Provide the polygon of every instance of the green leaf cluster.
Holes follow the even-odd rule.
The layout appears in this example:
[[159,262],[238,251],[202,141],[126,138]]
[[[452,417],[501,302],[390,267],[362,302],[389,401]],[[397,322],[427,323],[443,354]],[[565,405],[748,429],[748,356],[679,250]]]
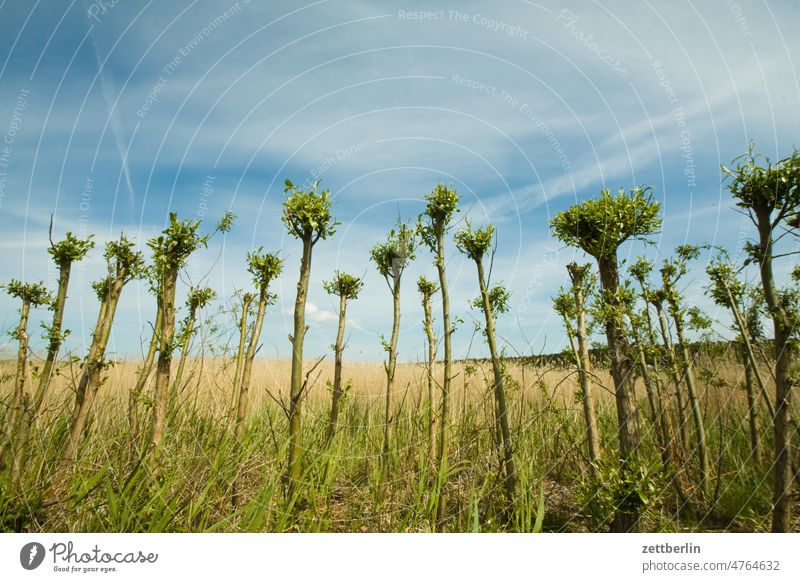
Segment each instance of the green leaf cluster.
[[104,255],[107,265],[107,276],[91,284],[100,302],[106,299],[114,281],[120,281],[123,285],[131,280],[146,276],[147,270],[142,253],[134,250],[134,243],[123,234],[118,241],[110,241],[106,243]]
[[334,234],[339,223],[335,221],[331,214],[332,197],[329,190],[318,191],[318,182],[314,182],[308,190],[303,190],[295,186],[288,178],[285,182],[284,193],[290,193],[283,205],[282,220],[291,235],[301,240],[309,240],[314,244],[321,239],[325,239]]
[[[493,315],[495,316],[508,312],[510,308],[510,291],[501,284],[497,284],[488,290],[488,295],[490,307]],[[471,306],[475,308],[483,308],[483,301],[481,296],[472,299]]]
[[153,256],[157,272],[162,273],[168,269],[180,269],[192,253],[199,248],[207,246],[209,235],[200,236],[198,232],[200,221],[188,219],[183,221],[179,221],[176,213],[170,213],[170,224],[161,235],[148,241],[148,246],[153,250]]
[[37,306],[50,305],[53,299],[43,282],[28,283],[20,281],[16,279],[12,279],[9,283],[4,286],[8,294],[23,301],[33,306]]
[[422,274],[417,281],[417,287],[418,291],[425,299],[429,299],[437,292],[439,288],[437,284],[429,279]]
[[54,262],[58,265],[63,265],[82,260],[94,246],[93,235],[89,235],[86,239],[80,239],[74,236],[71,232],[67,232],[64,239],[51,245],[48,249],[48,253],[53,257]]
[[214,290],[208,287],[204,288],[192,287],[189,291],[187,299],[187,306],[190,312],[190,313],[203,308],[211,302],[217,296]]
[[267,253],[263,251],[263,247],[259,247],[258,249],[247,254],[248,271],[253,277],[254,284],[259,290],[266,289],[272,281],[282,273],[284,261],[277,253]]
[[398,279],[408,264],[415,259],[417,242],[415,230],[401,222],[396,228],[391,230],[385,242],[376,244],[370,251],[371,258],[380,274],[388,280],[389,278]]
[[465,227],[457,232],[454,238],[456,245],[459,250],[470,258],[477,261],[482,259],[484,255],[488,252],[492,245],[495,230],[493,226],[490,224],[483,228],[473,229],[468,220]]
[[135,244],[122,234],[119,240],[107,242],[105,246],[104,257],[108,265],[109,273],[123,280],[123,282],[142,277],[146,275],[146,269],[143,254],[139,251],[134,250]]
[[426,208],[423,214],[418,219],[418,230],[424,244],[436,253],[437,249],[437,237],[447,231],[454,215],[459,211],[460,198],[456,190],[440,183],[436,185],[432,191],[425,195]]
[[731,308],[731,297],[737,308],[741,305],[746,292],[746,285],[735,276],[732,265],[728,262],[718,257],[707,266],[706,271],[710,279],[711,283],[708,289],[709,294],[716,304],[724,307]]
[[356,299],[364,284],[363,279],[337,270],[332,280],[323,282],[323,287],[328,294],[349,299]]
[[792,228],[798,228],[798,211],[800,204],[800,150],[794,149],[792,155],[773,163],[768,158],[754,152],[754,144],[750,142],[748,153],[735,159],[736,166],[732,168],[722,167],[723,172],[729,180],[729,188],[739,207],[752,210],[769,217],[774,211],[778,212],[772,224],[773,228],[781,221],[785,221]]
[[599,197],[574,205],[565,211],[557,213],[550,223],[556,237],[566,244],[583,250],[597,259],[609,258],[615,256],[619,245],[628,240],[647,240],[648,236],[657,233],[661,226],[660,205],[652,196],[649,188],[635,187],[628,194],[621,188],[617,195],[612,195],[608,189],[602,190]]

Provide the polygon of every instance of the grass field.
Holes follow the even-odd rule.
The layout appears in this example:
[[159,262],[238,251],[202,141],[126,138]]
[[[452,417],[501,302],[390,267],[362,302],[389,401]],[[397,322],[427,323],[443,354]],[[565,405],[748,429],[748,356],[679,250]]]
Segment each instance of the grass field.
[[[599,483],[590,477],[576,376],[567,369],[546,369],[509,360],[510,418],[520,485],[512,512],[504,511],[499,482],[490,364],[456,364],[451,413],[451,455],[439,522],[435,520],[437,470],[428,433],[429,406],[423,365],[398,365],[389,458],[382,457],[384,371],[380,363],[344,363],[344,378],[351,381],[340,418],[340,428],[330,445],[325,443],[333,365],[325,361],[312,375],[303,414],[303,481],[295,498],[285,499],[283,480],[287,425],[281,402],[286,402],[290,371],[288,361],[256,360],[251,393],[252,405],[241,447],[232,436],[233,363],[220,360],[193,360],[170,408],[168,429],[158,467],[143,461],[150,402],[146,394],[129,410],[129,391],[135,382],[137,363],[121,363],[109,369],[77,464],[59,468],[59,457],[73,400],[74,380],[81,370],[62,369],[33,433],[32,451],[18,492],[6,487],[0,507],[3,529],[19,531],[315,531],[330,532],[405,531],[605,531],[613,514],[615,460],[617,451],[613,385],[607,372],[598,372],[594,382],[603,455]],[[769,529],[771,490],[769,465],[751,456],[745,396],[731,361],[701,358],[698,365],[714,478],[712,499],[701,500],[693,489],[697,470],[692,451],[681,450],[681,469],[677,475],[663,475],[643,393],[638,394],[640,422],[645,450],[640,494],[647,498],[642,531],[759,531]],[[13,363],[2,365],[4,402],[12,396]],[[771,445],[769,423],[764,420],[761,444],[767,460]],[[674,477],[683,484],[688,499],[678,499],[669,483]],[[238,477],[241,501],[234,509],[230,489]]]

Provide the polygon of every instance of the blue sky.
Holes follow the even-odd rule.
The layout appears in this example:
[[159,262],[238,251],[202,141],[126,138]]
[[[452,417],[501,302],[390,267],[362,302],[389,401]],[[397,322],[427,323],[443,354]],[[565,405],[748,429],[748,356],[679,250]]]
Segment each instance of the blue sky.
[[[391,297],[368,259],[369,248],[383,237],[398,215],[413,220],[424,207],[423,197],[439,180],[454,186],[462,196],[463,210],[475,223],[493,222],[499,233],[493,276],[512,290],[511,312],[500,319],[499,334],[521,352],[562,350],[565,336],[549,300],[565,282],[565,263],[582,256],[552,240],[547,223],[554,213],[607,188],[651,185],[664,208],[664,227],[652,246],[626,245],[622,256],[646,255],[660,260],[683,242],[721,244],[737,253],[753,228],[733,209],[719,167],[744,152],[749,139],[772,158],[789,154],[800,130],[797,23],[800,7],[796,2],[527,2],[283,2],[5,1],[0,4],[0,162],[1,279],[56,280],[46,251],[49,216],[54,212],[56,232],[94,233],[99,244],[123,232],[143,243],[162,228],[171,210],[186,218],[205,218],[207,230],[228,207],[240,217],[232,232],[192,259],[183,277],[185,285],[203,279],[224,299],[250,284],[243,257],[254,246],[282,252],[286,270],[274,288],[280,297],[265,321],[263,354],[286,356],[300,248],[279,223],[284,178],[299,183],[317,178],[334,193],[338,233],[315,248],[309,304],[308,354],[324,353],[335,335],[335,305],[321,287],[336,268],[366,276],[366,288],[350,308],[349,359],[381,359],[377,335],[391,330]],[[90,285],[104,269],[100,246],[75,270],[69,297],[70,349],[80,354],[88,342],[97,308]],[[119,356],[135,356],[155,307],[143,284],[133,283],[124,291],[111,346]],[[422,310],[414,284],[419,273],[435,274],[431,256],[423,250],[404,278],[400,356],[407,361],[423,356]],[[471,340],[473,312],[466,306],[476,289],[475,269],[450,244],[448,265],[453,311],[465,320],[455,336],[456,354],[463,357]],[[727,322],[703,297],[702,260],[687,281],[687,296]],[[0,297],[3,330],[14,325],[17,305]],[[486,352],[476,338],[471,354]]]

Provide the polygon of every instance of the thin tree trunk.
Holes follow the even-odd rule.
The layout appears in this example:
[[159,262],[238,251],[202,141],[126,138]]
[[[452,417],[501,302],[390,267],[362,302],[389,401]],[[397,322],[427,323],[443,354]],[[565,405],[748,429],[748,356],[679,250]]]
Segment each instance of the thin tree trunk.
[[701,492],[707,500],[711,494],[710,469],[706,433],[694,375],[692,359],[683,329],[683,320],[676,299],[675,291],[669,281],[665,278],[665,287],[674,324],[684,379],[686,383],[689,402],[696,433],[697,445],[701,474],[700,478]]
[[[242,370],[235,430],[235,439],[241,448],[244,432],[244,426],[249,407],[249,391],[253,365],[259,342],[268,300],[268,290],[265,286],[261,288],[259,296],[256,317],[250,337]],[[240,501],[238,476],[234,481],[232,499],[234,507],[238,506]]]
[[669,466],[670,458],[668,451],[669,449],[669,443],[667,431],[664,422],[664,413],[657,387],[657,379],[650,374],[643,344],[639,338],[639,331],[635,325],[633,319],[633,314],[628,312],[628,318],[634,337],[634,347],[641,371],[643,383],[644,383],[651,414],[651,421],[655,429],[662,461],[665,468]]
[[51,382],[56,361],[62,341],[62,334],[63,318],[71,269],[71,261],[64,261],[59,266],[59,278],[57,295],[55,300],[53,318],[50,330],[50,338],[47,355],[44,363],[34,399],[33,411],[34,417],[38,414]]
[[435,417],[434,406],[434,378],[436,358],[436,341],[433,329],[433,322],[430,296],[423,296],[424,324],[424,328],[428,345],[428,349],[426,366],[428,406],[428,443],[429,457],[433,459],[434,441]]
[[0,460],[0,467],[5,466],[6,455],[10,453],[12,458],[12,484],[15,484],[20,477],[20,468],[13,462],[17,457],[17,452],[21,446],[20,425],[25,423],[24,417],[30,404],[30,397],[26,391],[26,384],[28,372],[28,352],[29,338],[27,330],[30,313],[30,302],[23,299],[17,331],[18,349],[13,401],[7,424],[7,442],[3,448]]
[[670,337],[667,319],[662,305],[658,303],[655,305],[658,317],[660,331],[668,362],[670,375],[671,375],[675,389],[679,428],[679,434],[681,446],[684,451],[689,450],[688,436],[687,427],[688,423],[685,417],[685,410],[683,402],[680,376],[677,369],[676,357],[673,344]]
[[503,461],[503,482],[509,506],[513,507],[514,502],[517,476],[513,458],[513,449],[508,417],[508,411],[505,394],[503,373],[499,356],[496,345],[494,319],[488,293],[482,260],[476,257],[476,262],[483,309],[486,323],[485,331],[492,361],[494,380],[494,393],[502,446],[501,452]]
[[775,417],[775,410],[769,397],[765,383],[759,370],[750,338],[749,331],[739,309],[734,300],[729,288],[726,283],[721,281],[727,295],[730,307],[744,344],[744,355],[749,364],[747,368],[754,377],[759,387],[760,392],[771,418]]
[[79,381],[68,440],[62,463],[74,463],[78,456],[78,449],[85,432],[85,428],[98,390],[101,384],[101,374],[105,363],[104,359],[115,313],[121,293],[123,282],[119,280],[112,282],[106,299],[102,303],[86,364]]
[[334,375],[332,394],[331,408],[326,440],[329,444],[335,435],[338,423],[340,400],[343,392],[342,387],[342,367],[346,313],[347,296],[343,293],[340,297],[339,308],[339,316],[336,341],[334,346],[335,352]]
[[[583,285],[583,270],[576,265],[572,268],[568,267],[569,274],[571,278],[573,294],[575,301],[577,330],[576,328],[577,350],[573,347],[575,352],[578,369],[578,376],[581,390],[584,419],[587,431],[587,435],[591,472],[593,476],[597,477],[597,469],[596,465],[600,457],[600,442],[596,419],[596,415],[589,378],[591,366],[589,355],[587,327],[586,322],[585,301]],[[568,334],[572,343],[572,335],[568,328]],[[565,317],[565,323],[571,327],[569,322]]]
[[445,266],[444,232],[440,231],[436,234],[437,242],[437,252],[436,265],[439,277],[442,300],[443,320],[444,360],[443,364],[444,372],[442,383],[442,390],[439,423],[440,421],[437,457],[439,481],[437,489],[438,499],[436,516],[437,522],[441,520],[444,514],[446,501],[444,491],[444,480],[447,469],[448,453],[449,409],[450,390],[452,370],[452,331],[449,300],[449,295],[446,277]]
[[791,393],[793,381],[790,376],[792,364],[795,360],[795,350],[787,317],[775,284],[772,264],[773,243],[772,238],[771,211],[756,211],[759,234],[761,255],[760,273],[765,301],[772,320],[774,333],[776,405],[774,420],[774,442],[775,450],[772,531],[778,533],[790,531],[792,518],[792,489],[793,481],[791,451]]
[[400,323],[400,278],[396,273],[393,279],[392,296],[393,294],[393,324],[388,353],[388,362],[384,365],[385,369],[387,381],[385,399],[384,422],[384,433],[382,453],[382,460],[384,467],[388,459],[390,447],[392,417],[391,408],[391,400],[393,392],[396,368],[397,354],[397,344],[399,335]]
[[247,320],[249,307],[252,301],[252,295],[245,293],[242,298],[242,311],[239,326],[239,340],[236,359],[236,367],[234,372],[233,385],[233,401],[231,405],[231,417],[235,419],[238,414],[238,410],[240,394],[237,391],[237,387],[241,387],[241,376],[244,363],[245,348],[248,332],[248,327]]
[[160,300],[162,312],[162,323],[160,332],[159,351],[156,372],[156,377],[154,395],[153,422],[150,444],[150,452],[154,454],[160,445],[166,429],[171,370],[172,356],[175,328],[175,298],[177,278],[177,269],[169,268],[164,273],[160,288]]
[[[657,336],[650,312],[651,298],[650,289],[642,282],[642,294],[645,302],[644,311],[649,343],[652,351],[650,360],[654,373],[652,377],[655,391],[655,399],[658,404],[660,423],[661,421],[662,463],[669,474],[674,467],[674,473],[671,477],[671,482],[681,502],[682,506],[686,506],[688,500],[680,476],[679,467],[683,466],[683,462],[676,448],[673,437],[672,417],[670,411],[669,402],[665,405],[662,387],[661,368],[659,353],[655,350],[657,343]],[[670,369],[674,371],[673,360],[670,360]],[[663,327],[661,332],[667,332],[666,338],[668,339],[667,327]],[[656,310],[660,314],[660,306],[656,306]],[[665,350],[667,345],[665,340]]]
[[665,469],[669,468],[671,463],[670,444],[670,435],[667,426],[665,413],[659,394],[657,377],[652,376],[649,372],[647,360],[641,343],[637,341],[635,346],[637,351],[639,362],[651,412],[651,419],[656,432],[662,464]]
[[161,326],[163,317],[160,300],[157,300],[157,306],[156,317],[153,325],[153,329],[147,353],[144,361],[138,373],[136,385],[129,395],[128,411],[129,417],[129,422],[135,439],[138,435],[139,429],[138,401],[145,387],[153,367],[156,352],[158,351]]
[[13,433],[23,413],[24,408],[25,388],[28,372],[28,352],[29,338],[27,330],[28,322],[30,314],[30,303],[23,300],[17,334],[19,342],[17,360],[14,397],[9,425]]
[[[587,411],[586,402],[584,397],[585,391],[583,382],[585,375],[582,373],[589,368],[582,365],[580,352],[577,344],[573,327],[568,317],[564,316],[563,320],[569,345],[575,361],[576,371],[578,375],[578,380],[581,391],[584,417],[584,421],[587,427],[587,443],[590,463],[589,468],[590,473],[594,478],[598,477],[596,462],[599,458],[599,445],[597,442],[593,443],[589,430],[589,424],[590,420],[587,417]],[[596,429],[595,425],[594,438],[597,438]],[[586,378],[587,383],[588,388],[588,378]]]
[[758,428],[758,408],[754,385],[753,365],[747,353],[747,348],[742,346],[743,363],[745,371],[745,385],[747,394],[749,427],[751,442],[751,455],[754,462],[758,464],[761,459],[760,452]]
[[188,358],[191,341],[196,323],[197,314],[197,310],[193,310],[189,315],[187,326],[185,331],[186,335],[181,346],[181,352],[174,380],[172,385],[173,403],[174,405],[181,388],[181,384],[186,362]]
[[[624,333],[619,293],[619,277],[616,257],[597,258],[602,290],[613,303],[612,308],[614,313],[606,323],[606,332],[611,360],[611,372],[614,380],[620,450],[620,471],[622,476],[627,476],[635,469],[640,447],[640,439],[637,408],[635,398],[635,381],[632,370],[632,366]],[[620,532],[638,532],[641,510],[640,503],[634,498],[620,500],[620,506],[614,517],[611,531]]]
[[292,336],[292,354],[291,377],[289,412],[289,439],[287,465],[287,476],[288,482],[287,495],[290,500],[294,495],[295,489],[302,475],[300,434],[301,422],[301,407],[303,384],[303,344],[306,331],[305,318],[305,310],[311,266],[312,252],[312,239],[308,237],[303,239],[303,250],[294,313],[294,332]]
[[88,364],[80,380],[79,389],[80,398],[76,400],[68,440],[63,459],[63,464],[74,464],[78,457],[78,452],[89,416],[100,382],[100,375],[102,362],[93,362]]

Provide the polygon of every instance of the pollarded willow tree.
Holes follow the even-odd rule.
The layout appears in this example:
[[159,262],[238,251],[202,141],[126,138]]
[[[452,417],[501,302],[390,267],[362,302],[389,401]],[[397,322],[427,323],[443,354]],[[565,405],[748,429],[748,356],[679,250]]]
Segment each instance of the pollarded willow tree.
[[674,258],[665,260],[660,270],[667,304],[675,329],[679,360],[682,370],[682,376],[687,388],[688,399],[696,434],[697,444],[695,448],[698,454],[700,466],[701,493],[707,498],[710,494],[710,464],[704,419],[694,372],[693,360],[686,335],[687,317],[692,315],[684,304],[677,287],[679,280],[688,273],[687,261],[699,258],[700,248],[692,245],[681,245],[676,249]]
[[425,212],[418,218],[418,231],[422,241],[435,255],[435,263],[439,277],[439,286],[442,298],[444,355],[443,360],[443,373],[439,419],[440,424],[439,429],[437,454],[438,478],[438,503],[436,509],[437,519],[443,515],[444,507],[444,500],[442,496],[442,488],[447,470],[450,388],[452,377],[452,336],[454,329],[451,320],[449,297],[445,265],[445,236],[452,227],[453,218],[458,211],[459,197],[456,191],[443,184],[438,184],[431,192],[425,195],[426,205]]
[[45,327],[45,337],[49,343],[45,360],[39,373],[39,381],[31,405],[22,417],[16,429],[19,446],[17,450],[15,464],[21,467],[25,462],[28,452],[30,431],[38,415],[56,371],[56,363],[61,344],[69,334],[69,330],[63,330],[63,319],[72,264],[83,259],[94,245],[91,235],[85,239],[79,239],[70,232],[66,233],[65,238],[57,243],[53,242],[51,220],[50,245],[48,251],[59,272],[56,296],[50,304],[53,314],[51,325]]
[[341,398],[343,394],[342,377],[342,371],[346,317],[346,312],[348,301],[357,299],[359,294],[363,287],[363,279],[337,270],[331,280],[323,282],[323,287],[328,294],[339,298],[338,320],[337,333],[334,348],[335,355],[331,407],[326,438],[328,444],[334,438],[337,429]]
[[381,342],[387,354],[387,361],[384,365],[387,380],[385,396],[384,433],[382,452],[384,464],[388,456],[390,444],[392,419],[391,408],[391,401],[394,384],[397,360],[397,346],[400,328],[400,296],[402,275],[408,265],[415,258],[416,242],[416,232],[405,223],[399,222],[396,228],[392,229],[384,242],[376,244],[370,251],[370,256],[381,276],[383,276],[392,295],[393,303],[393,320],[391,336],[388,342],[381,336]]
[[433,320],[431,302],[432,297],[438,290],[438,286],[422,274],[417,281],[417,289],[421,296],[424,316],[423,325],[426,336],[427,344],[426,372],[427,400],[428,451],[431,458],[433,457],[434,445],[435,409],[434,400],[435,369],[437,346],[437,341],[433,326]]
[[31,413],[33,404],[30,392],[27,388],[29,339],[28,328],[31,307],[50,306],[53,300],[43,282],[33,283],[27,283],[12,279],[5,287],[7,293],[21,301],[20,318],[16,329],[11,332],[11,336],[18,341],[18,348],[13,400],[11,408],[6,419],[7,441],[4,445],[0,459],[0,467],[4,467],[6,463],[6,455],[10,453],[13,459],[11,476],[13,485],[19,480],[22,467],[17,461],[23,448],[23,442],[20,436],[20,426],[27,421],[23,418]]
[[[238,402],[235,427],[235,438],[241,448],[244,432],[244,425],[249,409],[249,395],[253,365],[258,348],[267,307],[276,300],[276,295],[269,291],[270,285],[281,273],[283,268],[283,260],[275,253],[267,253],[260,248],[247,254],[248,270],[253,278],[253,282],[258,290],[255,319],[252,326],[245,356],[241,368],[241,379],[237,370],[236,377],[238,383]],[[238,506],[240,501],[239,488],[239,480],[237,476],[233,484],[232,502],[234,506]],[[246,332],[248,307],[244,302],[249,300],[246,295],[243,299],[242,312],[243,316],[241,329]],[[240,346],[243,346],[243,334],[240,339]]]
[[307,191],[295,186],[291,181],[286,180],[284,193],[290,194],[283,203],[282,220],[290,235],[302,241],[302,252],[294,311],[294,329],[291,337],[292,349],[291,377],[288,412],[289,428],[289,439],[287,455],[287,497],[291,500],[302,475],[300,434],[301,420],[301,405],[306,385],[303,381],[303,347],[306,330],[305,313],[309,282],[313,247],[321,240],[326,239],[334,234],[338,224],[331,214],[332,199],[329,190],[318,191],[318,182],[314,182]]
[[[169,224],[161,235],[148,241],[148,245],[152,250],[156,283],[155,288],[158,293],[158,308],[161,312],[161,320],[158,335],[159,344],[155,386],[152,425],[148,450],[153,454],[158,450],[166,429],[170,390],[172,357],[175,346],[175,300],[179,271],[185,264],[191,254],[202,247],[206,247],[211,235],[199,235],[200,220],[189,220],[179,221],[176,213],[170,213]],[[235,216],[230,212],[226,212],[217,224],[215,232],[228,232],[232,226]]]
[[589,272],[590,265],[571,262],[566,266],[572,285],[570,291],[563,291],[554,298],[554,307],[563,320],[569,343],[575,359],[581,393],[584,421],[587,431],[587,444],[590,463],[590,473],[597,478],[597,464],[600,458],[600,441],[590,380],[591,366],[589,351],[586,298],[592,295],[596,284],[594,275]]
[[[253,282],[258,292],[256,300],[256,312],[242,366],[241,375],[239,382],[239,391],[235,433],[236,439],[241,442],[244,424],[249,408],[249,392],[252,374],[252,370],[260,339],[267,307],[276,300],[276,296],[269,291],[270,285],[281,273],[283,269],[283,260],[275,253],[267,253],[261,248],[247,254],[248,270],[253,278]],[[243,305],[243,314],[246,319],[248,305]]]
[[454,237],[458,249],[476,263],[480,296],[474,301],[474,305],[482,309],[485,321],[484,334],[489,348],[493,372],[493,387],[497,424],[499,428],[501,449],[498,455],[501,460],[501,481],[504,487],[509,508],[514,506],[517,477],[513,456],[513,450],[504,383],[504,371],[497,345],[495,330],[495,316],[508,310],[508,292],[501,284],[489,289],[489,281],[485,272],[484,257],[492,248],[494,237],[494,226],[488,225],[484,228],[473,229],[468,222],[465,228],[458,231]]
[[792,516],[792,490],[794,478],[792,467],[790,408],[793,388],[797,382],[797,363],[798,343],[791,316],[792,310],[787,294],[776,283],[773,264],[775,259],[795,253],[790,251],[782,252],[775,248],[784,237],[798,238],[800,234],[800,150],[795,149],[791,155],[774,163],[754,153],[754,147],[751,143],[747,154],[734,160],[735,168],[722,167],[724,174],[730,179],[729,188],[739,208],[751,220],[757,231],[757,241],[749,242],[746,248],[752,261],[758,265],[768,316],[773,322],[775,365],[774,468],[773,511],[772,532],[789,532]]
[[[660,206],[646,188],[636,187],[628,195],[622,188],[616,196],[604,189],[598,197],[573,206],[555,216],[551,223],[556,237],[568,245],[579,248],[596,259],[600,275],[602,298],[609,314],[605,323],[607,340],[611,359],[611,372],[614,380],[620,450],[619,466],[622,482],[634,488],[640,468],[639,456],[640,438],[634,388],[633,366],[625,333],[624,307],[621,295],[617,252],[620,245],[629,240],[645,240],[661,227]],[[623,490],[612,525],[612,531],[637,531],[641,514],[641,501],[634,491]]]
[[54,374],[56,361],[63,341],[69,335],[69,330],[62,329],[70,276],[73,263],[83,260],[87,254],[94,246],[91,235],[84,239],[77,238],[70,232],[66,233],[65,238],[57,243],[53,242],[51,233],[50,246],[47,250],[58,270],[58,283],[56,296],[52,304],[53,316],[51,324],[46,328],[46,337],[48,341],[48,351],[40,373],[39,382],[35,395],[33,412],[35,417],[40,409],[50,385]]
[[208,235],[198,235],[200,221],[187,220],[179,221],[176,213],[170,213],[170,223],[160,236],[148,241],[148,246],[152,249],[158,296],[158,309],[161,313],[161,320],[158,332],[159,342],[155,384],[153,414],[149,448],[153,453],[158,449],[166,429],[172,358],[174,349],[175,323],[175,299],[179,272],[194,251],[207,245]]
[[71,463],[77,458],[80,443],[85,433],[86,427],[96,395],[102,383],[102,372],[108,365],[105,355],[116,311],[123,288],[130,281],[141,276],[144,269],[144,260],[141,252],[135,251],[133,243],[121,234],[119,241],[111,241],[106,244],[104,255],[107,262],[108,276],[92,285],[100,302],[97,321],[92,336],[92,342],[88,352],[76,392],[68,438],[62,463]]

